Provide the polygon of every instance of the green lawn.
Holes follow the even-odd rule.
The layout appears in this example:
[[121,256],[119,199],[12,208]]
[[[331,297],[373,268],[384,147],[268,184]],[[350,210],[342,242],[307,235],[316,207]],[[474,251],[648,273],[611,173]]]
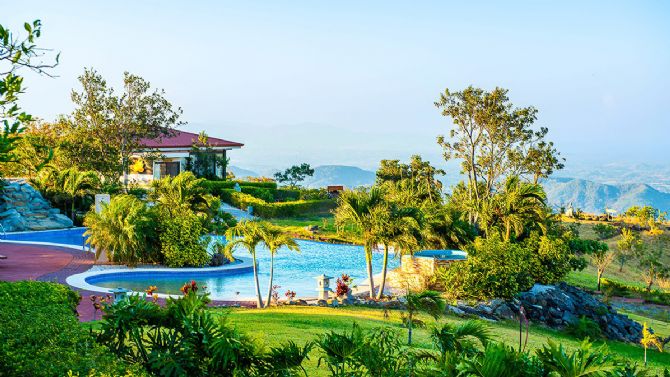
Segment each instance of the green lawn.
[[[265,310],[247,309],[213,309],[213,311],[225,317],[241,331],[271,346],[290,340],[303,344],[330,330],[338,331],[349,330],[354,322],[366,329],[380,326],[392,326],[405,334],[406,330],[400,327],[400,311],[389,311],[388,319],[385,319],[383,310],[356,307],[336,308],[284,306]],[[530,351],[539,348],[549,339],[562,343],[568,347],[575,347],[579,344],[578,340],[560,332],[532,325],[528,343]],[[512,345],[518,345],[518,324],[511,322],[491,323],[493,338]],[[641,362],[643,351],[639,346],[615,342],[608,342],[610,349],[628,360]],[[659,372],[663,366],[670,366],[670,353],[661,353],[649,351],[649,364]],[[418,329],[415,333],[415,345],[430,350],[432,346],[427,329]],[[669,323],[657,321],[638,315],[631,316],[640,321],[646,321],[661,334],[670,333]],[[313,350],[306,365],[311,375],[320,376],[326,375],[317,369],[319,351]],[[440,321],[461,322],[465,319],[449,316]],[[423,320],[430,326],[435,322],[426,316]]]

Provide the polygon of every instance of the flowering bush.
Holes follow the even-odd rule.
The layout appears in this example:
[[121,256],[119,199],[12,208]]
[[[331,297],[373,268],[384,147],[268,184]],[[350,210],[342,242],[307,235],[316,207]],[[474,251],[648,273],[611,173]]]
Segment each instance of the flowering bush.
[[285,293],[285,297],[290,301],[293,300],[296,296],[296,292],[291,290],[287,290]]
[[342,297],[348,295],[351,291],[350,285],[352,284],[353,280],[350,276],[346,274],[342,274],[341,277],[338,278],[336,282],[336,296],[338,297]]

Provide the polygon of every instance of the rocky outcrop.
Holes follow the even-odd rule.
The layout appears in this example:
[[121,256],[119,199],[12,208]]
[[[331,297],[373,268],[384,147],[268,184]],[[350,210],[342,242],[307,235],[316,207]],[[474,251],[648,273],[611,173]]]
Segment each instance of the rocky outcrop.
[[642,326],[624,315],[618,313],[611,306],[607,305],[588,293],[564,283],[560,283],[554,286],[548,285],[535,285],[530,291],[519,294],[518,299],[506,301],[498,299],[475,305],[468,305],[464,303],[448,307],[449,311],[455,314],[465,316],[474,316],[487,320],[511,319],[518,320],[520,307],[522,304],[526,311],[528,319],[532,322],[541,323],[553,328],[562,329],[581,318],[585,317],[597,323],[600,327],[604,336],[610,339],[637,343],[641,338]]
[[49,202],[42,197],[42,195],[24,180],[14,180],[12,181],[6,181],[4,187],[0,188],[0,223],[6,232],[55,229],[68,228],[73,226],[73,221],[61,213],[58,209],[52,208]]

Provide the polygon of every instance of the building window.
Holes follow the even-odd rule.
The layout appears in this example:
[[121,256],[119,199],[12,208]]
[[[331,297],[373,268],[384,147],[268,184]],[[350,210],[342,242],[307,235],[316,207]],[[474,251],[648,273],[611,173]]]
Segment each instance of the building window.
[[169,176],[173,177],[177,176],[180,172],[180,162],[158,162],[157,164],[159,167],[160,175],[161,179],[163,177]]

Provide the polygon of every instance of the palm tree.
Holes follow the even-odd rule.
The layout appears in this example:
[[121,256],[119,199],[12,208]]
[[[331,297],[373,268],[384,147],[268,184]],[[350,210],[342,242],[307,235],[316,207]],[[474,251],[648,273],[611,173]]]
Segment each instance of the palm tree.
[[66,203],[70,201],[70,207],[71,217],[74,222],[75,218],[75,205],[76,199],[92,193],[100,186],[100,180],[98,174],[93,171],[80,171],[77,167],[72,167],[65,170],[58,172],[54,170],[47,172],[42,176],[42,180],[46,179],[45,188],[55,197],[61,197]]
[[151,255],[147,252],[151,250],[150,240],[152,236],[154,219],[147,207],[142,201],[131,195],[119,195],[112,198],[109,204],[104,206],[101,212],[89,211],[84,220],[84,225],[89,228],[83,235],[88,236],[88,241],[95,250],[97,260],[102,252],[106,252],[109,260],[133,265],[139,262],[151,259]]
[[504,240],[509,241],[513,231],[516,238],[524,232],[526,224],[531,220],[536,220],[535,223],[540,224],[539,220],[545,217],[545,209],[546,195],[541,185],[521,182],[518,176],[511,176],[506,179],[503,192],[493,198],[495,210],[498,214],[505,230],[504,235]]
[[443,359],[448,352],[455,351],[460,354],[469,353],[475,349],[471,340],[476,340],[485,347],[491,338],[491,335],[488,328],[483,322],[475,320],[470,320],[460,324],[456,325],[449,323],[444,323],[441,327],[433,329],[431,336],[435,344],[439,350]]
[[405,296],[405,305],[408,316],[406,325],[408,329],[408,345],[411,345],[412,341],[412,330],[415,313],[421,312],[425,312],[437,319],[444,312],[446,305],[445,301],[439,292],[427,290],[418,293],[411,291],[408,286]]
[[226,247],[231,252],[236,246],[241,246],[245,248],[251,253],[253,261],[253,270],[255,285],[257,300],[257,308],[263,308],[263,301],[261,296],[258,276],[256,256],[256,248],[264,239],[267,227],[265,223],[254,220],[242,220],[233,227],[228,229],[225,234],[227,241]]
[[218,211],[218,206],[212,208],[215,203],[215,198],[209,194],[204,185],[205,180],[196,178],[191,172],[184,172],[174,177],[166,177],[152,182],[152,186],[153,190],[150,194],[150,199],[169,211],[172,214],[176,214],[186,208],[192,210],[200,216],[213,216],[213,210]]
[[338,226],[352,225],[359,230],[362,238],[366,260],[366,266],[369,283],[369,297],[374,299],[374,286],[372,266],[372,251],[374,246],[378,240],[377,229],[379,222],[378,217],[384,213],[378,208],[383,205],[384,201],[383,191],[377,187],[373,187],[368,190],[363,189],[352,191],[345,191],[340,194],[338,201],[338,206],[335,212],[335,219]]
[[432,205],[422,209],[425,217],[424,222],[425,226],[423,227],[422,236],[426,245],[437,248],[460,248],[473,240],[475,236],[475,229],[463,218],[463,214],[450,205]]
[[270,307],[271,299],[273,288],[273,281],[274,259],[275,254],[280,248],[285,247],[293,251],[301,251],[295,240],[286,233],[280,227],[269,225],[263,234],[263,243],[266,245],[270,252],[270,271],[267,301],[266,300],[265,307]]
[[417,248],[420,242],[420,233],[422,221],[421,217],[421,213],[417,208],[409,207],[402,207],[394,203],[389,203],[385,205],[378,206],[376,210],[383,212],[377,216],[373,216],[378,220],[377,229],[377,238],[383,246],[383,259],[381,280],[377,294],[377,299],[381,299],[384,291],[388,266],[389,248],[392,246],[397,255],[403,252],[411,252]]

